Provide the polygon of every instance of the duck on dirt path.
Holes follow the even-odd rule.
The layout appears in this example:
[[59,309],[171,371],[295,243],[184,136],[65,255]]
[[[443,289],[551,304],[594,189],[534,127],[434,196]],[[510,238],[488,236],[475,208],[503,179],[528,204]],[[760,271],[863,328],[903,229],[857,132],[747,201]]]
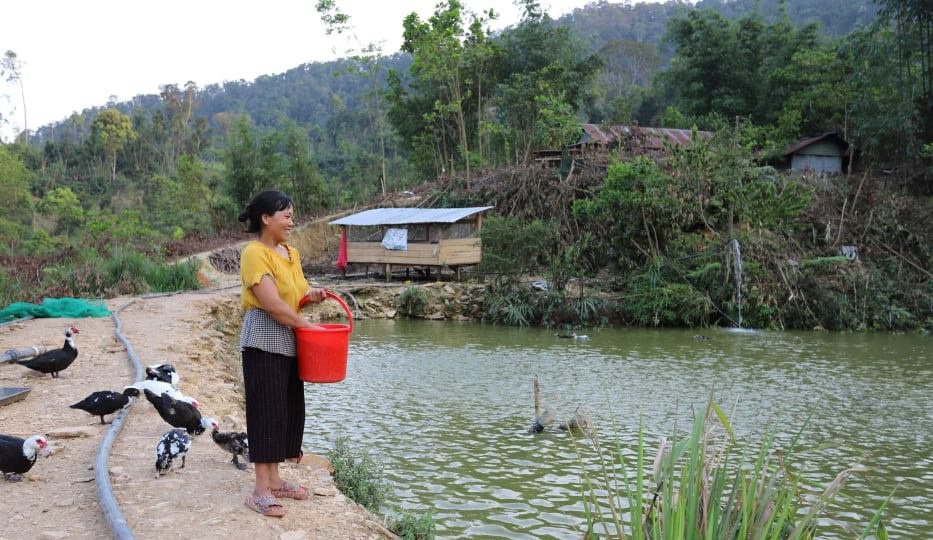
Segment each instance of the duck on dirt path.
[[0,434],[0,471],[8,481],[18,481],[22,479],[22,475],[32,468],[40,452],[47,457],[48,447],[46,439],[39,435],[35,435],[25,440],[14,436]]
[[123,393],[119,393],[111,391],[99,391],[91,394],[81,401],[70,406],[70,408],[82,410],[90,414],[100,417],[100,424],[110,424],[104,420],[104,416],[114,413],[128,406],[134,398],[138,396],[138,391],[132,388],[126,388]]
[[185,465],[186,455],[191,446],[191,437],[182,429],[174,429],[164,434],[157,445],[156,452],[156,479],[170,470],[175,460],[180,459],[181,463],[178,469],[182,469]]
[[248,453],[248,440],[247,433],[243,432],[220,432],[218,427],[215,426],[211,434],[213,440],[219,447],[233,455],[232,463],[240,470],[246,470],[249,466],[245,463],[240,463],[237,457],[242,456],[246,457]]
[[172,364],[159,364],[155,365],[147,366],[145,371],[146,375],[146,380],[154,380],[163,382],[177,388],[180,381],[180,378],[175,368]]
[[138,395],[145,391],[151,392],[157,396],[161,396],[161,394],[166,393],[174,399],[188,403],[197,408],[200,406],[197,400],[183,394],[176,388],[169,383],[153,379],[148,379],[131,384],[124,388],[124,394],[127,390],[136,391],[128,395]]
[[207,428],[219,426],[217,420],[212,418],[203,418],[197,408],[186,402],[174,399],[166,393],[157,395],[148,389],[144,390],[146,398],[155,407],[162,419],[175,428],[183,428],[191,435],[201,435]]
[[65,333],[65,345],[61,348],[52,350],[30,359],[18,360],[18,364],[33,370],[46,374],[51,374],[53,378],[58,378],[59,372],[68,368],[76,359],[78,352],[75,345],[74,335],[80,333],[78,329],[72,326],[67,329]]

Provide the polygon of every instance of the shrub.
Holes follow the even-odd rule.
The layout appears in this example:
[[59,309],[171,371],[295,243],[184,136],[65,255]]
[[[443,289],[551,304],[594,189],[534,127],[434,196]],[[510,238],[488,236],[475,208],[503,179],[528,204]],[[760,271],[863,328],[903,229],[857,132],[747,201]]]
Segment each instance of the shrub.
[[22,286],[16,278],[0,266],[0,308],[4,307],[14,302],[22,301]]
[[706,326],[715,308],[711,299],[684,280],[670,277],[664,274],[660,260],[656,262],[641,273],[632,275],[618,303],[619,316],[624,320],[645,326],[674,326],[678,325],[699,326]]
[[606,301],[583,295],[572,297],[561,291],[554,290],[540,291],[524,285],[514,284],[498,287],[490,287],[485,294],[482,307],[484,320],[511,326],[527,326],[540,325],[550,327],[565,327],[599,325],[606,323],[609,307]]
[[381,471],[378,466],[369,456],[366,452],[355,452],[349,446],[345,438],[338,438],[333,449],[326,454],[334,468],[333,476],[338,489],[349,498],[373,512],[378,512],[383,505],[388,491],[388,485],[381,477]]
[[537,323],[541,319],[541,314],[533,297],[533,292],[530,288],[517,285],[490,287],[484,296],[482,309],[484,320],[514,326],[529,326]]
[[557,236],[557,228],[554,223],[535,220],[525,224],[519,218],[490,216],[484,223],[480,234],[483,246],[482,271],[497,274],[497,282],[514,282],[521,276],[541,268],[552,250]]
[[413,286],[404,290],[398,298],[396,307],[398,311],[408,317],[419,317],[423,316],[428,306],[429,301],[427,293],[417,287]]
[[399,536],[402,540],[434,540],[436,533],[435,526],[432,514],[428,513],[417,515],[406,512],[395,518],[389,528],[393,532]]

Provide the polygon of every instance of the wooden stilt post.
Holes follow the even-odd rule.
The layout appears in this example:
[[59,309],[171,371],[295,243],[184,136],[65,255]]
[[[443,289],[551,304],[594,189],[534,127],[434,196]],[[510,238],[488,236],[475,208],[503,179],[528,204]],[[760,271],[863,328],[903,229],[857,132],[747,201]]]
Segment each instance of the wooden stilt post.
[[535,418],[539,417],[541,413],[540,390],[539,380],[536,374],[533,381],[534,393],[534,400]]
[[385,264],[385,269],[386,281],[387,283],[391,281],[392,265],[388,263]]

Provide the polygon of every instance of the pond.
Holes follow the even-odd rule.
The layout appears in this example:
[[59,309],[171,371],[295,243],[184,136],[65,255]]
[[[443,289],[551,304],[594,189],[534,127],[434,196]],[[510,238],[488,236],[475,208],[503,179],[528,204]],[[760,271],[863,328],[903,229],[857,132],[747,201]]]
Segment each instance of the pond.
[[439,537],[526,538],[580,538],[585,522],[578,455],[570,437],[563,432],[527,433],[534,416],[532,381],[538,375],[544,402],[559,406],[567,417],[578,404],[590,409],[603,437],[619,439],[625,453],[636,449],[639,420],[643,420],[649,456],[653,456],[660,437],[688,424],[693,409],[704,406],[711,390],[727,412],[735,405],[733,424],[738,438],[756,444],[769,426],[775,429],[779,445],[790,440],[811,412],[813,416],[801,442],[809,450],[796,460],[802,480],[817,489],[827,486],[841,469],[856,465],[871,468],[850,478],[831,509],[832,517],[821,522],[819,538],[851,538],[845,526],[861,529],[893,489],[897,489],[885,515],[891,537],[933,538],[933,341],[930,337],[875,334],[661,330],[607,328],[590,331],[587,340],[559,339],[552,330],[511,328],[473,323],[390,321],[360,321],[352,337],[347,380],[335,385],[305,385],[308,410],[305,445],[317,453],[327,451],[339,435],[348,438],[353,448],[366,448],[383,467],[391,486],[390,501],[406,509],[433,512]]

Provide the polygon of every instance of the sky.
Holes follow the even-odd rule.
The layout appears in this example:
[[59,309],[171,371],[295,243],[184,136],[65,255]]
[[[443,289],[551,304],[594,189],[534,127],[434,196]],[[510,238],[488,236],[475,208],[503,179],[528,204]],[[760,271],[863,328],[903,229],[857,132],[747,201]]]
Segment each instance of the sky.
[[[22,76],[29,129],[65,118],[73,112],[105,104],[112,95],[121,101],[140,94],[158,93],[160,84],[194,81],[200,86],[231,80],[253,80],[259,75],[283,72],[304,62],[329,60],[344,55],[348,45],[342,37],[327,36],[315,10],[316,0],[132,0],[17,0],[3,5],[4,23],[0,29],[0,53],[13,49],[24,63]],[[384,52],[396,52],[401,45],[402,19],[413,10],[423,17],[429,16],[438,0],[337,0],[339,8],[350,16],[358,37],[363,42],[383,42]],[[7,141],[24,126],[20,88],[0,81],[0,113],[11,121],[0,129],[0,139]],[[493,6],[500,16],[491,26],[496,30],[518,22],[521,10],[509,0],[465,0],[465,6],[478,13]],[[542,0],[541,5],[555,18],[592,0]]]

